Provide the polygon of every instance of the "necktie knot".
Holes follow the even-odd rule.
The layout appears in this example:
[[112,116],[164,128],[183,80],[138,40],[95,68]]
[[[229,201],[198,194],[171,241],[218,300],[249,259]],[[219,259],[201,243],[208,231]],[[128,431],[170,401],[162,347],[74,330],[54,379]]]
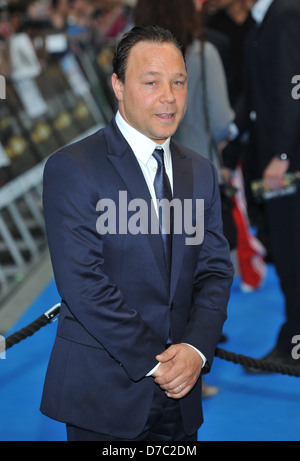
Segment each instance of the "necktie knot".
[[158,163],[159,165],[164,166],[164,150],[161,148],[156,148],[152,154],[155,159]]

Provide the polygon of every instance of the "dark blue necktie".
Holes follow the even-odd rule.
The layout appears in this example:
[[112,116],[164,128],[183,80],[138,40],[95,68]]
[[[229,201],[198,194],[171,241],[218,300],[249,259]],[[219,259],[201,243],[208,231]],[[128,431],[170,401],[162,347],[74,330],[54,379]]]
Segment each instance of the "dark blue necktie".
[[[157,200],[167,199],[170,203],[172,200],[172,192],[170,184],[169,179],[165,170],[164,161],[164,150],[161,148],[156,148],[152,155],[156,159],[157,163],[157,170],[156,175],[154,181],[154,186]],[[172,217],[169,206],[159,206],[158,210],[159,212],[159,222],[161,234],[164,246],[167,266],[170,273],[171,261],[172,229]]]

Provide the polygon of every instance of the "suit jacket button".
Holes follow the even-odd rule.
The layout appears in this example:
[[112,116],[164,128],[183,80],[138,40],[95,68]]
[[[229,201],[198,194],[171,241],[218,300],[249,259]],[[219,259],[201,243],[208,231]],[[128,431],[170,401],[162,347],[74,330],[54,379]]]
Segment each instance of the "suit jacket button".
[[171,303],[170,307],[170,311],[172,311],[174,307],[174,303]]

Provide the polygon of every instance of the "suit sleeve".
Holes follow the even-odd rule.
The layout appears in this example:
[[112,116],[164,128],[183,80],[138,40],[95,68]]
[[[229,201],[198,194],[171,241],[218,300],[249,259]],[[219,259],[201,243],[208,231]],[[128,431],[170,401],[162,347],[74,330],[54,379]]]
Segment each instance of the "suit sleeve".
[[97,340],[118,363],[123,366],[130,379],[137,380],[143,377],[156,364],[155,356],[163,351],[163,347],[153,331],[149,328],[138,313],[128,305],[118,287],[112,283],[103,269],[105,264],[102,236],[96,231],[96,221],[98,216],[96,211],[97,195],[83,168],[72,158],[68,155],[62,154],[54,154],[47,162],[44,174],[44,191],[43,198],[45,219],[48,241],[57,288],[60,295],[75,318],[93,338]]
[[223,325],[227,317],[227,306],[234,272],[230,257],[229,247],[228,243],[223,234],[221,214],[221,205],[217,174],[215,168],[211,165],[213,172],[213,192],[208,208],[208,219],[205,227],[204,240],[201,249],[199,253],[195,270],[193,296],[190,318],[182,341],[191,344],[198,348],[204,355],[208,359],[202,373],[208,372],[212,364],[216,346],[219,341],[222,331]]

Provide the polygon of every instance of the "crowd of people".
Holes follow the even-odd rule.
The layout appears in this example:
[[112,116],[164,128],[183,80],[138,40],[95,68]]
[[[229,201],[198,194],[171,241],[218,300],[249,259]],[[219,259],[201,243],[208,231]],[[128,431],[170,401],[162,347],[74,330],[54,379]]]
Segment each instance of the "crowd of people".
[[[236,250],[242,283],[241,288],[246,292],[259,289],[263,284],[266,271],[266,261],[273,261],[278,274],[285,301],[286,320],[278,336],[274,349],[265,356],[269,359],[282,364],[296,365],[291,356],[291,339],[300,331],[300,259],[298,239],[300,229],[299,208],[299,194],[283,196],[278,192],[283,190],[286,173],[300,171],[300,139],[298,126],[300,119],[300,105],[291,97],[292,77],[300,72],[299,41],[300,7],[296,0],[166,0],[60,0],[35,0],[23,2],[19,1],[0,1],[0,73],[8,79],[12,72],[10,43],[15,34],[25,31],[33,42],[37,53],[41,53],[40,35],[64,33],[69,44],[98,49],[104,45],[115,45],[123,34],[135,26],[158,26],[171,30],[184,48],[189,88],[187,110],[173,138],[195,152],[210,160],[216,166],[221,197],[224,232],[232,250]],[[252,182],[263,179],[265,188],[277,191],[279,196],[269,201],[258,203],[253,195]],[[213,395],[217,390],[203,387],[204,394]],[[113,71],[108,57],[106,72]],[[251,227],[256,229],[257,235],[253,235]],[[248,368],[249,372],[262,372]]]
[[[111,117],[115,104],[107,79],[111,69],[112,50],[117,39],[124,31],[131,27],[131,8],[126,2],[93,2],[84,0],[66,1],[21,1],[0,1],[0,74],[6,90],[5,100],[0,107],[0,129],[1,133],[0,148],[0,187],[29,169],[59,147],[80,135],[92,125],[106,121]],[[91,88],[90,95],[83,101],[87,88]]]
[[57,32],[65,32],[69,38],[74,37],[95,44],[105,42],[116,38],[130,26],[131,16],[131,2],[123,0],[33,0],[26,1],[19,0],[3,0],[0,4],[0,36],[2,44],[15,34],[25,29],[29,32],[35,28],[39,28],[39,33],[46,34]]

